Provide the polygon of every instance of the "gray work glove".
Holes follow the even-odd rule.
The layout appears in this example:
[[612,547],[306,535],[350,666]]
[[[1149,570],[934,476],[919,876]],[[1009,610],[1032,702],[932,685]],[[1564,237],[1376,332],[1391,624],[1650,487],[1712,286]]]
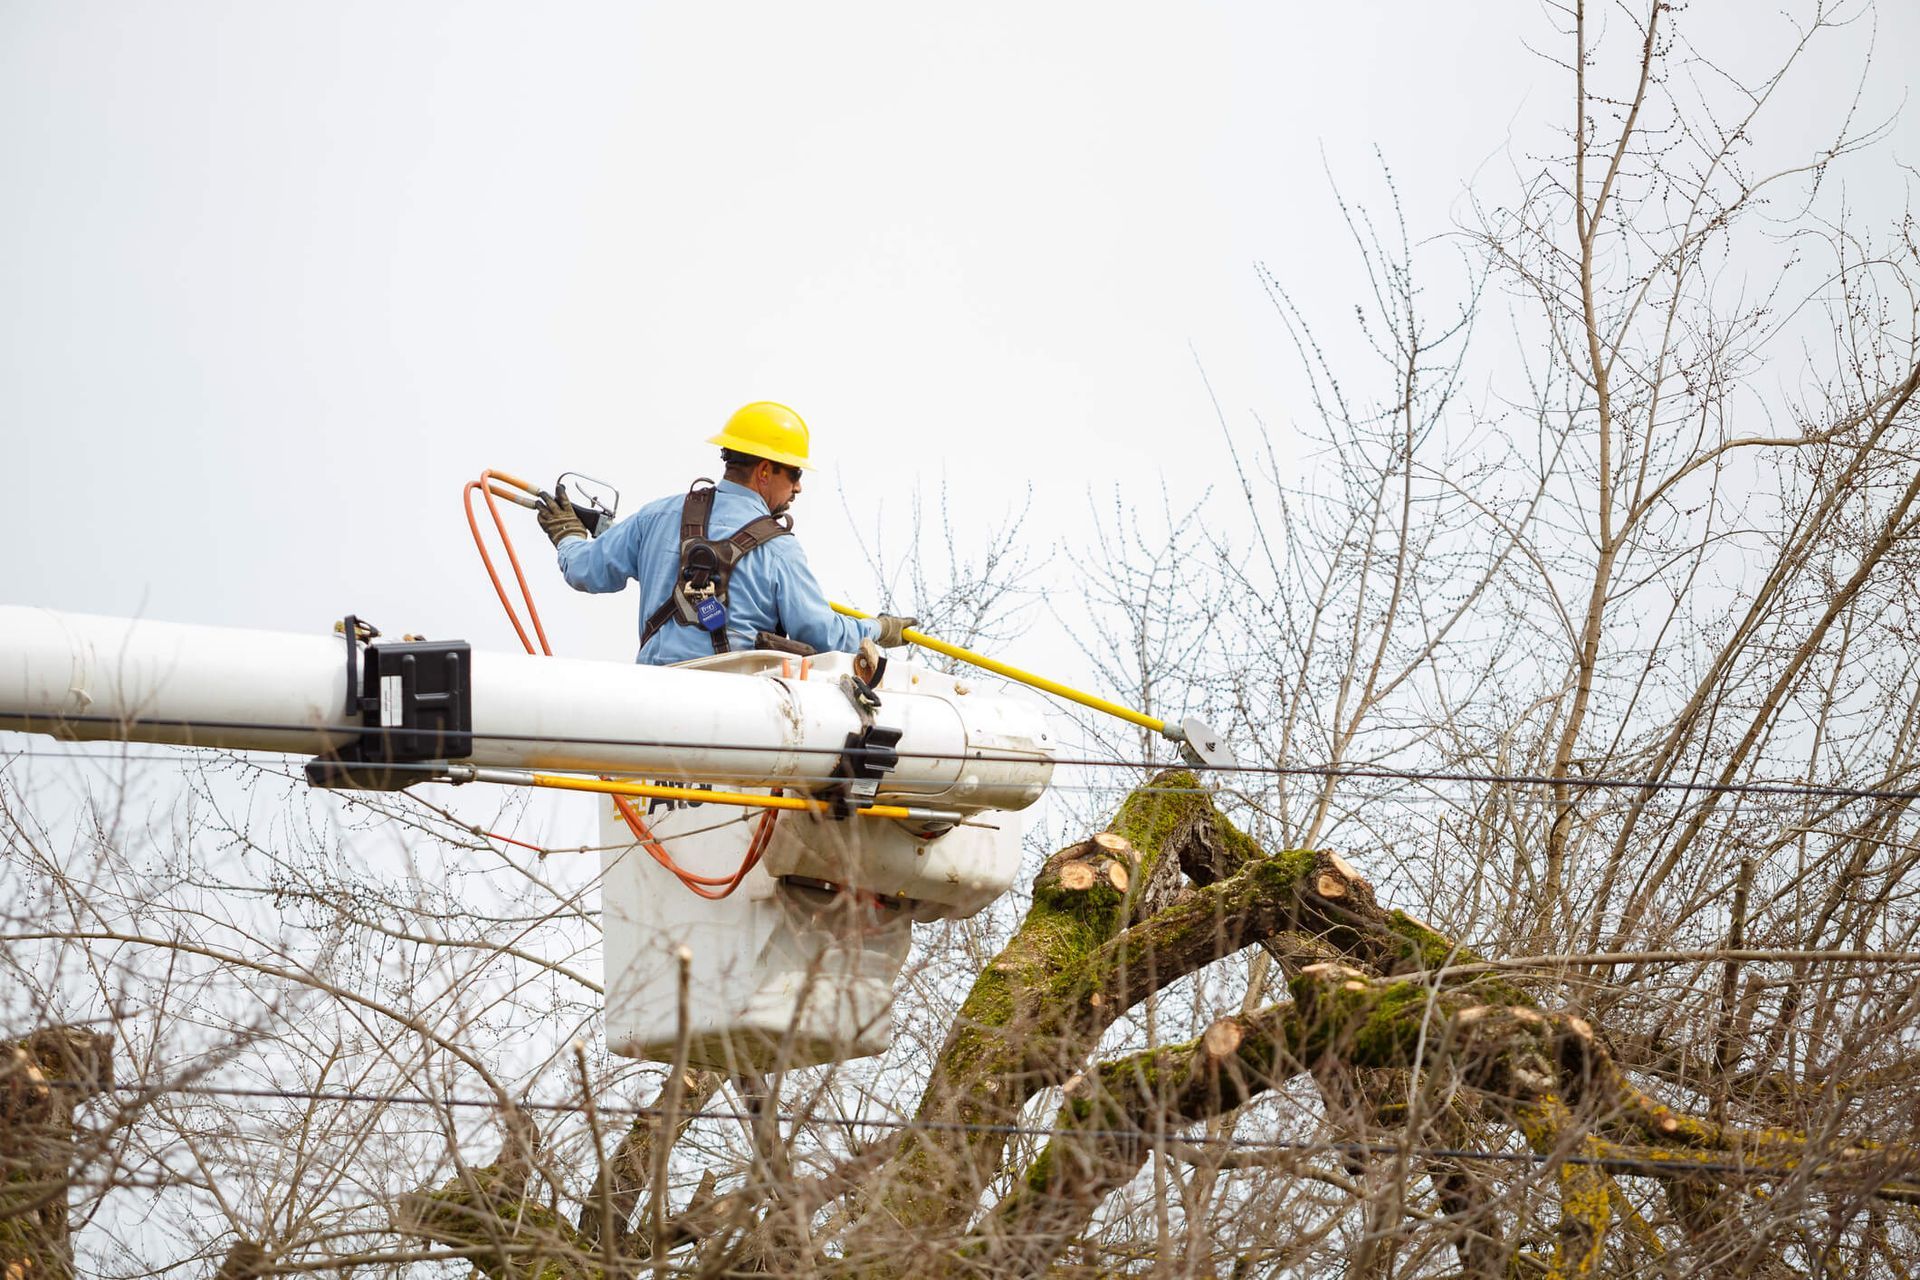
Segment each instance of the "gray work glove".
[[572,537],[588,538],[587,529],[576,513],[565,493],[564,485],[557,485],[554,493],[542,503],[537,515],[540,526],[557,548],[566,539]]
[[876,641],[882,648],[895,648],[907,643],[903,633],[906,629],[918,626],[918,619],[914,617],[905,617],[883,614],[877,616],[875,620],[880,628]]

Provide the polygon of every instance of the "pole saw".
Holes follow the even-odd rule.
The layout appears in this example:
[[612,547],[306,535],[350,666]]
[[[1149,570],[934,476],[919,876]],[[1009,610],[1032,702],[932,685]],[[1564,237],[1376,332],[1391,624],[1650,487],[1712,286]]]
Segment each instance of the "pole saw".
[[[905,628],[901,634],[906,641],[1058,697],[1148,729],[1179,745],[1184,759],[1194,766],[1233,768],[1239,762],[1220,734],[1198,719],[1188,718],[1177,725],[940,639],[913,628]],[[860,620],[873,616],[835,601],[829,604],[839,614]]]

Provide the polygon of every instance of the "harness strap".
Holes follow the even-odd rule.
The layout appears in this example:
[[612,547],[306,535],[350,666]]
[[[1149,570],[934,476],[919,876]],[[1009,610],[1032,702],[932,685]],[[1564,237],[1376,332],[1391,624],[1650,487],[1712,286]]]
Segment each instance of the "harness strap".
[[[718,488],[709,481],[696,481],[684,499],[681,513],[678,574],[667,599],[648,617],[641,634],[642,649],[670,621],[689,626],[700,626],[697,608],[688,591],[696,570],[706,580],[702,596],[711,596],[724,607],[729,603],[729,587],[732,570],[745,555],[775,538],[792,534],[791,517],[758,516],[724,540],[708,539],[708,523]],[[708,631],[716,655],[731,651],[727,626]]]
[[675,599],[671,596],[648,618],[642,632],[641,643],[642,648],[673,618],[675,611]]
[[[683,502],[680,532],[680,541],[683,545],[694,540],[705,540],[707,532],[708,522],[717,492],[716,487],[709,483],[706,488],[695,487],[690,489]],[[695,481],[697,487],[701,482]]]
[[791,534],[791,517],[776,517],[772,515],[765,515],[756,518],[743,526],[725,541],[737,550],[737,558],[775,538]]
[[[689,606],[684,592],[689,581],[691,552],[697,548],[712,546],[707,540],[709,518],[717,493],[717,486],[709,482],[703,488],[697,480],[683,502],[681,529],[679,573],[673,590],[669,596],[669,604],[675,605],[674,614],[682,623],[687,623]],[[713,596],[724,606],[727,602],[727,581],[732,562],[731,557],[709,555],[706,559],[713,559],[719,581],[710,583]],[[723,654],[730,651],[728,628],[724,624],[707,632],[714,654]],[[707,577],[717,576],[710,569]]]
[[717,489],[709,480],[702,488],[702,480],[696,480],[683,500],[679,533],[680,560],[675,582],[666,599],[648,618],[643,628],[640,645],[642,650],[679,610],[681,585],[686,569],[686,552],[690,543],[704,539],[711,510]]

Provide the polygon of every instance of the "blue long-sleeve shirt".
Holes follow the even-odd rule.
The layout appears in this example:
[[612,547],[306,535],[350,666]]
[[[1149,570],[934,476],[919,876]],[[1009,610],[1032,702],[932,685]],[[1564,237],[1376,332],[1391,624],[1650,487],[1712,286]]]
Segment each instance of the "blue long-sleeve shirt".
[[[757,547],[736,564],[729,583],[728,630],[732,650],[752,650],[758,631],[779,632],[821,651],[855,651],[863,638],[878,638],[879,624],[833,614],[795,536],[780,536]],[[640,587],[639,629],[668,598],[679,574],[679,532],[684,493],[655,500],[619,522],[598,539],[569,538],[557,547],[559,566],[568,584],[578,590],[599,593],[621,591],[630,579]],[[637,662],[662,665],[713,655],[709,632],[670,620],[638,651]],[[770,508],[757,492],[725,479],[718,484],[706,537],[724,539]]]

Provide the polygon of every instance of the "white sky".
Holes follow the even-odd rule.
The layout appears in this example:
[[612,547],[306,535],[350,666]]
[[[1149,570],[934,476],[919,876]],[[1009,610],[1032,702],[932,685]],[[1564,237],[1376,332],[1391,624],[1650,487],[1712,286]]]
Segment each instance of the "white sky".
[[[459,485],[488,464],[544,480],[569,467],[613,479],[628,510],[713,469],[706,438],[739,402],[782,398],[809,417],[824,469],[797,508],[804,542],[830,592],[866,601],[873,586],[851,540],[853,524],[901,535],[910,491],[948,484],[956,511],[988,522],[1033,483],[1040,545],[1084,527],[1087,494],[1162,473],[1176,499],[1191,500],[1217,477],[1225,454],[1192,353],[1199,353],[1235,425],[1292,420],[1290,354],[1253,273],[1261,261],[1337,325],[1364,287],[1330,198],[1321,155],[1362,193],[1374,190],[1373,147],[1393,166],[1416,234],[1442,234],[1475,172],[1496,188],[1572,95],[1528,44],[1562,52],[1538,3],[1300,5],[783,5],[121,4],[0,0],[0,456],[9,485],[0,513],[0,602],[281,629],[319,629],[348,609],[398,629],[512,647],[459,515]],[[574,597],[560,585],[530,516],[515,526],[561,651],[620,659],[632,652],[635,599]],[[1703,0],[1681,16],[1702,43],[1757,66],[1787,34],[1769,8]],[[1833,40],[1788,128],[1836,125],[1868,42],[1865,24]],[[1869,116],[1898,107],[1920,47],[1916,5],[1884,6]],[[1920,119],[1911,109],[1861,178],[1874,213],[1897,214],[1902,180],[1892,163],[1920,161]],[[1056,560],[1055,605],[1074,592],[1071,556]],[[1015,658],[1068,661],[1038,633]]]

